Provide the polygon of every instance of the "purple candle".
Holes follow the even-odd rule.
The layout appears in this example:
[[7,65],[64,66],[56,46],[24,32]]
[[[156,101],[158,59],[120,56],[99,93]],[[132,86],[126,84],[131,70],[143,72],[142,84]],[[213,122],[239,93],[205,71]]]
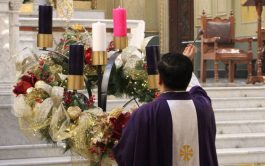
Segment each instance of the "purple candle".
[[147,69],[148,75],[154,75],[158,74],[158,68],[157,66],[160,59],[160,50],[159,46],[148,46],[144,49],[146,49],[146,53]]
[[52,34],[52,16],[53,11],[52,6],[42,5],[40,5],[39,8],[39,21],[38,19],[39,31],[38,29],[39,34]]
[[84,61],[84,46],[82,45],[70,45],[69,66],[69,75],[83,75]]

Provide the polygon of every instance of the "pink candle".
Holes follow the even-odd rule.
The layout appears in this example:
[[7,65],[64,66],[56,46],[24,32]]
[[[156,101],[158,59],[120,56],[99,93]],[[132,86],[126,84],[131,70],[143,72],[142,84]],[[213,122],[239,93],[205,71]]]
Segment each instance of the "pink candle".
[[114,32],[114,36],[121,37],[127,36],[127,31],[126,14],[126,9],[122,8],[115,8],[117,9],[113,9],[113,20]]

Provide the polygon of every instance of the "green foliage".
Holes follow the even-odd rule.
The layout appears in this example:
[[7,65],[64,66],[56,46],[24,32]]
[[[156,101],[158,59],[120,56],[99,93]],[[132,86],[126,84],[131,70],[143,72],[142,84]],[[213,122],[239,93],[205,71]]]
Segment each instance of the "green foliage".
[[41,139],[46,141],[48,143],[55,143],[57,142],[53,141],[49,133],[49,128],[50,126],[49,125],[39,130],[39,132],[41,135]]
[[68,152],[66,151],[71,150],[71,147],[73,147],[73,143],[71,139],[69,138],[67,139],[65,139],[64,142],[66,146],[65,147],[64,152]]
[[34,0],[23,0],[23,4],[32,2]]
[[111,73],[108,89],[108,94],[118,96],[122,96],[125,92],[125,88],[127,84],[128,86],[129,81],[124,74],[123,69],[123,67],[121,67],[117,69],[115,68],[117,67],[113,66]]
[[118,69],[114,66],[112,70],[109,84],[108,93],[108,94],[118,96],[120,96],[124,94],[130,97],[136,98],[137,99],[141,102],[149,102],[153,100],[157,91],[148,89],[147,82],[147,74],[143,66],[143,62],[139,61],[135,67],[135,69],[130,69],[129,73],[125,73],[125,71],[124,66],[123,66],[119,68]]

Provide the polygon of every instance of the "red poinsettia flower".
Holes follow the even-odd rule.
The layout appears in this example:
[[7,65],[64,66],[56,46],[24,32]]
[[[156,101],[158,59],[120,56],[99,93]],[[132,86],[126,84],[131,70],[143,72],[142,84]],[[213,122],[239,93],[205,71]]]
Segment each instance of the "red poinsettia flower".
[[29,82],[25,81],[22,81],[18,82],[14,88],[13,93],[17,95],[22,94],[26,94],[28,88],[32,87],[32,86]]
[[38,80],[36,76],[32,74],[30,75],[24,75],[21,77],[21,81],[24,81],[28,82],[33,86],[31,87],[35,86],[35,84]]
[[27,93],[27,89],[31,87],[35,87],[34,86],[37,81],[36,75],[35,77],[32,73],[31,75],[23,75],[18,83],[14,87],[13,93],[17,95],[21,94],[25,94]]
[[117,119],[115,118],[111,118],[110,121],[112,125],[112,134],[111,138],[118,140],[120,139],[122,133],[122,129],[123,129],[130,118],[131,117],[131,113],[127,112],[126,113],[122,113]]
[[73,100],[73,93],[69,91],[65,91],[67,92],[64,92],[64,96],[63,100],[65,104],[70,104]]
[[85,51],[85,64],[92,64],[92,50],[93,49],[89,48]]

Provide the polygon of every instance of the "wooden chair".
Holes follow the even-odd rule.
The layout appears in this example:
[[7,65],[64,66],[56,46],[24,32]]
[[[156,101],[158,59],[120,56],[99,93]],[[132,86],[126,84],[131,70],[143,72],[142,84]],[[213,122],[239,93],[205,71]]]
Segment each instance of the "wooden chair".
[[[218,17],[212,18],[207,18],[204,11],[201,17],[201,20],[203,33],[202,37],[201,48],[201,61],[200,74],[200,78],[202,82],[206,82],[206,60],[210,60],[214,61],[214,77],[215,81],[218,81],[218,62],[221,61],[228,65],[228,78],[230,82],[234,82],[234,74],[235,64],[242,63],[247,64],[248,76],[248,82],[252,74],[252,38],[245,38],[235,39],[235,20],[232,11],[228,19],[223,19]],[[248,42],[248,50],[246,51],[235,48],[235,42]]]

